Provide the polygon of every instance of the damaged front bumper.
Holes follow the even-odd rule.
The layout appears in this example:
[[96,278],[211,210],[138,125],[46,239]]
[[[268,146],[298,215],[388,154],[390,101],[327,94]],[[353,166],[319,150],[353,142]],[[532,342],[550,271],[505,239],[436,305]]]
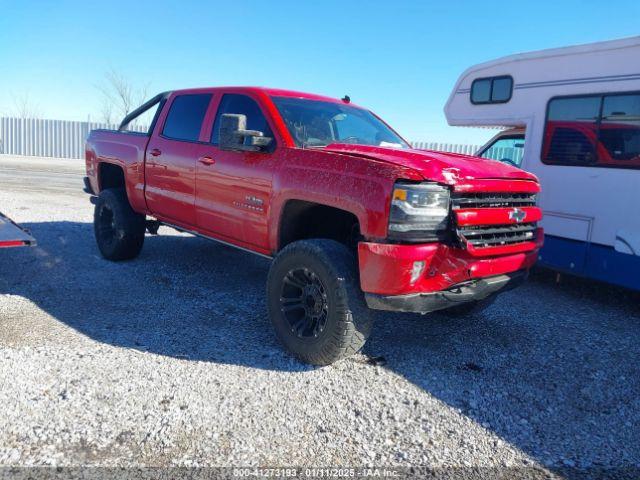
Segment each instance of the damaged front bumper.
[[523,283],[528,276],[528,269],[490,277],[467,281],[453,286],[445,290],[434,292],[399,295],[381,295],[369,293],[365,293],[365,298],[369,308],[380,310],[420,313],[427,313],[459,305],[465,303],[483,300],[493,295],[512,289]]

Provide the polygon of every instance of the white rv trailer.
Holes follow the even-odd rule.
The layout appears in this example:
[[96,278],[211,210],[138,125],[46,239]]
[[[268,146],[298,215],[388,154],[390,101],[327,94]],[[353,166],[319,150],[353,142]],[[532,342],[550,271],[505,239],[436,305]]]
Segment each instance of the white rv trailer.
[[445,106],[445,113],[450,126],[494,126],[506,128],[478,152],[482,156],[514,164],[537,175],[543,185],[538,204],[544,209],[545,245],[541,252],[540,263],[555,269],[602,280],[640,290],[640,36],[624,39],[513,55],[470,67],[460,76]]

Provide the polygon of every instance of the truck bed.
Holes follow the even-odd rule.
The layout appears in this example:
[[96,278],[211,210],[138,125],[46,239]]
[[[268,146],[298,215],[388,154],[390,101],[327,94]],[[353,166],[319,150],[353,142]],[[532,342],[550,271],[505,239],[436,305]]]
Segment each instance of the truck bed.
[[16,247],[23,246],[32,246],[36,245],[36,240],[24,229],[0,212],[0,248]]

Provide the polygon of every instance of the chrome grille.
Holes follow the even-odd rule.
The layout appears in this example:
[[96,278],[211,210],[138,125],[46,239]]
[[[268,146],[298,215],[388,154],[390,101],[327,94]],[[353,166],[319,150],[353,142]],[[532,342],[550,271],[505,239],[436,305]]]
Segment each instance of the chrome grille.
[[[460,240],[463,244],[479,248],[496,247],[534,241],[536,236],[537,224],[533,222],[518,224],[484,225],[468,225],[457,227],[456,232]],[[504,209],[531,207],[536,206],[536,193],[495,193],[459,193],[452,196],[451,202],[453,210],[499,208]]]
[[505,225],[485,227],[479,226],[468,226],[458,229],[458,235],[468,243],[477,248],[500,246],[530,241],[534,240],[537,226],[536,223],[526,223],[515,225]]
[[497,208],[520,207],[535,206],[536,202],[536,194],[528,193],[469,193],[467,194],[454,194],[451,200],[453,209],[466,208]]

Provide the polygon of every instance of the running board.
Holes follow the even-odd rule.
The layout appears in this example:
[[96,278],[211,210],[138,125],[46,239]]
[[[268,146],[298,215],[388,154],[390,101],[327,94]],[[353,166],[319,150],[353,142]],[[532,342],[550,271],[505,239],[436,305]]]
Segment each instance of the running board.
[[198,232],[187,229],[176,225],[161,221],[159,221],[160,225],[163,225],[174,229],[180,232],[192,234],[192,235],[203,238],[231,247],[268,259],[271,260],[274,258],[272,256],[260,253],[234,244],[220,239],[202,234]]

